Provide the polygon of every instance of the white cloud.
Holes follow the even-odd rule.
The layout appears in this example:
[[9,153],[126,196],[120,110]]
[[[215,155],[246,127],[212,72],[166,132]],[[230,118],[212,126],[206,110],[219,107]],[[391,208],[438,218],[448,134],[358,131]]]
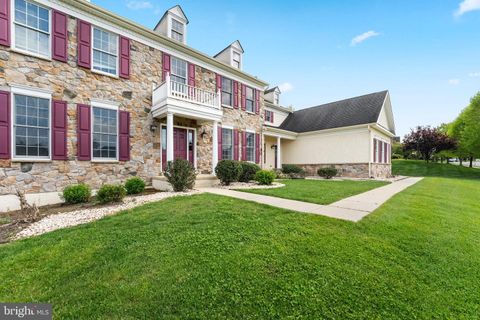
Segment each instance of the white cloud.
[[152,8],[154,7],[152,3],[149,1],[142,1],[136,0],[132,0],[127,2],[127,7],[132,10],[153,9]]
[[480,72],[473,72],[468,75],[471,77],[480,77]]
[[447,82],[451,85],[454,86],[456,86],[460,84],[460,79],[456,79],[456,78],[455,79],[451,79]]
[[480,10],[480,0],[464,0],[459,4],[459,8],[455,11],[454,16],[458,17],[468,12],[473,11]]
[[381,35],[377,32],[372,30],[367,32],[366,32],[357,36],[353,38],[351,42],[351,46],[355,46],[361,43],[370,38]]
[[279,88],[282,93],[285,93],[293,90],[294,88],[295,87],[291,84],[292,83],[286,82],[283,83],[278,85]]

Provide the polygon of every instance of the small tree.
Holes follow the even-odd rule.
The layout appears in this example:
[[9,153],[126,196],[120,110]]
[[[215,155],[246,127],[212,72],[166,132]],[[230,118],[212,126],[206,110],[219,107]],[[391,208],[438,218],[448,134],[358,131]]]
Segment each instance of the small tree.
[[425,127],[419,126],[415,129],[412,129],[410,133],[406,135],[403,142],[404,146],[404,151],[412,151],[418,153],[424,161],[430,161],[434,153],[439,152],[446,150],[454,149],[456,145],[454,140],[444,133],[440,132],[438,129],[427,126]]

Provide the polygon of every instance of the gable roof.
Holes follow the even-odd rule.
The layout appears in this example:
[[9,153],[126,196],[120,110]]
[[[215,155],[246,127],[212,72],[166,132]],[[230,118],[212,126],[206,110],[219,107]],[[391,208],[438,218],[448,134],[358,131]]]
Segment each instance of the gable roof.
[[218,53],[215,56],[214,54],[214,58],[215,58],[225,51],[231,47],[236,44],[243,54],[244,52],[244,51],[243,47],[240,42],[239,40],[236,40],[233,42]]
[[276,90],[278,90],[279,93],[281,93],[281,92],[278,86],[274,86],[276,87],[270,88],[264,91],[265,94],[267,94]]
[[365,124],[376,123],[385,101],[388,95],[388,90],[374,93],[312,107],[296,111],[290,114],[279,127],[281,129],[299,133],[351,126]]

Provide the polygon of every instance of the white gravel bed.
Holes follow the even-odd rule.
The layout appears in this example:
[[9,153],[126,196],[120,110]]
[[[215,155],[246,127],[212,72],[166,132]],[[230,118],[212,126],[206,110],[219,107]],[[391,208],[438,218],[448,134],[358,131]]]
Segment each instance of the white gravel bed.
[[14,240],[30,237],[53,231],[59,229],[83,224],[97,220],[107,216],[113,215],[121,211],[127,210],[150,202],[154,202],[177,196],[188,196],[200,193],[202,193],[196,190],[182,193],[168,192],[161,192],[142,196],[130,197],[126,197],[122,203],[98,208],[90,208],[63,213],[50,215],[32,224],[14,236]]
[[276,182],[273,182],[272,185],[259,185],[258,183],[254,182],[245,183],[241,182],[235,182],[233,183],[232,183],[228,186],[219,185],[215,185],[215,188],[226,189],[230,190],[233,189],[269,189],[285,187],[285,184],[280,183]]

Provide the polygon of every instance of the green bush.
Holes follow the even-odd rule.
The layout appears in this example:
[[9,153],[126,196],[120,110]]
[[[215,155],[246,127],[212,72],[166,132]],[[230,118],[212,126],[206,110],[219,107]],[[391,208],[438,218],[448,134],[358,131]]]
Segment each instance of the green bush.
[[126,195],[126,191],[124,186],[122,185],[117,185],[105,184],[99,189],[97,193],[96,198],[98,202],[103,204],[115,202],[121,202],[125,196]]
[[242,167],[238,161],[230,160],[220,160],[216,167],[215,171],[217,178],[221,180],[222,185],[228,185],[232,182],[238,181],[241,173],[242,173]]
[[126,191],[129,195],[142,193],[145,189],[145,183],[141,178],[137,177],[132,177],[126,181],[125,186]]
[[84,184],[76,184],[78,185],[73,185],[66,187],[63,191],[63,197],[66,203],[70,204],[83,203],[89,202],[89,201],[91,197],[91,190],[89,186]]
[[195,170],[188,160],[180,159],[176,159],[173,161],[168,162],[167,167],[165,171],[165,175],[168,181],[172,186],[173,190],[176,192],[183,192],[194,187],[196,176]]
[[326,168],[321,168],[317,170],[318,175],[326,179],[330,179],[338,174],[338,170],[332,167],[328,167]]
[[282,167],[282,172],[285,174],[304,174],[304,170],[300,167],[292,164],[283,164]]
[[240,162],[241,168],[241,173],[238,180],[241,182],[248,182],[255,179],[254,178],[255,174],[261,169],[258,165],[249,162],[243,161],[244,162]]
[[255,180],[261,185],[271,185],[276,177],[275,173],[274,171],[266,170],[259,170],[255,175]]

